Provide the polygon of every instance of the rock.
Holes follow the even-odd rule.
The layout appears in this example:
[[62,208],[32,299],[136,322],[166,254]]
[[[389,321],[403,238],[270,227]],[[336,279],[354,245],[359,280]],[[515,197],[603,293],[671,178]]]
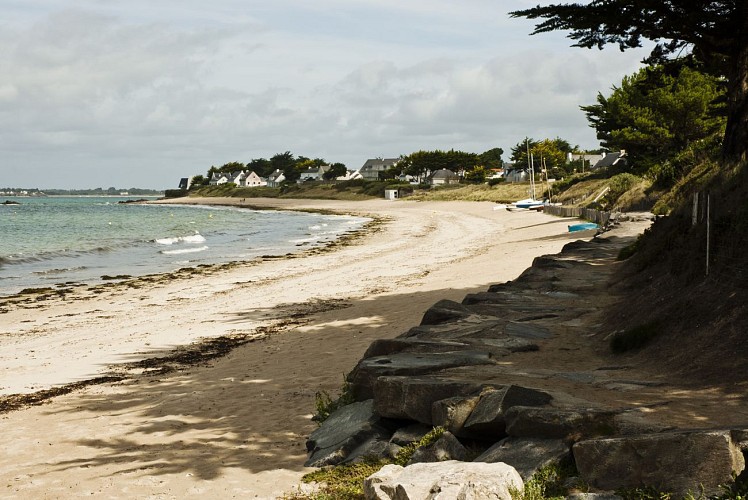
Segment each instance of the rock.
[[[432,325],[422,325],[414,327],[398,337],[398,339],[409,339],[415,337],[419,340],[445,341],[462,342],[464,337],[476,335],[487,331],[498,330],[501,336],[503,336],[503,322],[499,322],[495,320],[486,319],[485,321],[475,322],[461,322]],[[489,338],[493,335],[487,335]]]
[[425,313],[420,324],[423,325],[435,325],[443,323],[452,322],[468,317],[475,314],[464,306],[454,301],[445,299],[438,302],[429,308]]
[[552,338],[553,334],[546,328],[529,323],[509,322],[505,327],[504,333],[510,336],[533,340],[540,340]]
[[415,423],[399,429],[395,431],[390,440],[390,442],[401,446],[404,446],[414,442],[419,441],[428,433],[433,429],[433,427],[425,424]]
[[523,491],[524,485],[518,473],[511,466],[503,464],[469,463],[454,461],[434,463],[419,463],[404,468],[396,465],[387,465],[364,481],[365,498],[369,500],[399,500],[450,499],[473,500],[494,499],[511,500],[510,490]]
[[501,349],[505,349],[510,352],[532,352],[540,350],[538,344],[530,340],[517,337],[506,337],[502,338],[475,338],[470,340],[474,347],[480,347],[481,344]]
[[340,464],[347,464],[360,462],[370,458],[379,459],[388,458],[392,458],[397,455],[391,455],[394,450],[388,440],[387,433],[379,433],[372,436],[349,453],[347,457],[340,462]]
[[506,428],[507,434],[514,437],[527,437],[549,439],[563,439],[574,441],[584,438],[606,436],[612,436],[616,431],[615,417],[618,412],[610,410],[585,409],[567,410],[547,407],[543,408],[539,407],[514,406],[505,412]]
[[470,416],[480,399],[479,395],[465,397],[454,397],[434,402],[432,406],[432,425],[439,426],[458,436],[465,437],[475,437],[463,429],[465,422]]
[[503,462],[509,464],[517,470],[524,481],[528,480],[539,470],[548,465],[562,461],[570,456],[570,446],[559,439],[506,438],[493,446],[473,461],[490,463]]
[[365,400],[374,396],[373,387],[377,378],[384,376],[405,375],[411,376],[431,373],[449,368],[488,364],[495,364],[490,354],[484,351],[458,351],[454,352],[428,353],[402,353],[385,356],[379,356],[361,360],[348,377],[348,381],[357,400]]
[[[370,446],[376,440],[388,441],[390,433],[380,422],[380,417],[374,411],[373,399],[362,402],[354,403],[340,408],[326,419],[320,427],[311,434],[306,444],[310,456],[304,465],[310,467],[321,467],[327,465],[333,465],[343,462],[363,444],[368,442]],[[358,453],[360,457],[361,450]]]
[[442,462],[452,460],[465,461],[467,455],[467,451],[457,438],[452,433],[445,431],[437,440],[430,444],[419,448],[414,452],[408,464],[427,462]]
[[520,406],[527,407],[547,405],[553,399],[550,395],[544,392],[518,386],[511,385],[502,388],[485,390],[481,395],[480,399],[464,424],[465,431],[479,435],[484,439],[500,439],[506,436],[506,427],[505,414],[508,409],[514,406]]
[[365,359],[374,357],[391,355],[403,352],[416,353],[429,353],[455,351],[467,346],[463,343],[440,340],[412,339],[408,338],[396,338],[394,339],[380,339],[372,342],[362,358]]
[[374,403],[375,411],[383,417],[397,419],[405,419],[432,425],[432,406],[434,402],[456,396],[467,396],[479,392],[482,388],[479,383],[438,378],[431,376],[412,377],[398,376],[379,377],[374,384]]
[[573,453],[576,464],[582,478],[594,487],[606,490],[626,488],[652,487],[659,491],[669,491],[681,495],[690,492],[697,493],[702,486],[707,494],[719,493],[720,485],[732,483],[734,474],[739,474],[745,467],[744,458],[738,446],[732,441],[731,431],[685,431],[616,438],[582,440],[573,446]]

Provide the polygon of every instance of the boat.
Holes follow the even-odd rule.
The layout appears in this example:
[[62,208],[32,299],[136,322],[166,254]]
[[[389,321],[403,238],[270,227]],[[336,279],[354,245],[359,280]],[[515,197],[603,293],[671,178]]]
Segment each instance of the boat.
[[585,223],[580,223],[568,225],[568,231],[573,232],[589,230],[599,230],[600,228],[599,224],[588,222],[583,222]]

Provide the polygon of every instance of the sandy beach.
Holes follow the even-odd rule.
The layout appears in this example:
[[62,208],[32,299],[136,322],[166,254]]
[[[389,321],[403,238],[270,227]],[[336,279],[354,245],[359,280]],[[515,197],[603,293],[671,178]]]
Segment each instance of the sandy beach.
[[[567,230],[568,221],[540,213],[493,210],[492,203],[383,201],[251,200],[251,205],[280,209],[315,209],[376,216],[379,223],[364,234],[324,252],[301,252],[293,258],[270,258],[193,275],[141,280],[135,286],[117,285],[79,290],[62,298],[2,304],[0,315],[0,395],[31,393],[114,373],[123,378],[119,382],[91,385],[35,406],[0,415],[4,454],[0,458],[1,498],[68,498],[92,495],[110,498],[274,498],[295,488],[306,471],[304,441],[317,424],[311,421],[316,391],[335,392],[373,339],[394,337],[419,323],[425,310],[440,299],[460,300],[468,293],[485,290],[490,284],[514,279],[539,255],[557,252],[572,239]],[[243,343],[227,355],[174,370],[132,365],[134,361],[161,356],[183,346],[213,338],[239,338]],[[192,203],[242,204],[240,199],[177,200]]]

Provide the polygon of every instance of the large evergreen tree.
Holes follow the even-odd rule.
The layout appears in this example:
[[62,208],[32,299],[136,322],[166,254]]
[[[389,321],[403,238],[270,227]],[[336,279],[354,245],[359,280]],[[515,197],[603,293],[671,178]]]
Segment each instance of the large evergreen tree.
[[659,168],[688,148],[707,139],[709,144],[717,142],[724,133],[724,116],[714,104],[722,94],[717,79],[688,67],[666,68],[658,66],[644,68],[633,75],[624,77],[620,85],[614,88],[608,98],[598,93],[597,104],[582,107],[595,130],[602,146],[610,150],[626,150],[633,168],[641,175]]
[[575,41],[574,46],[590,48],[595,47],[601,48],[607,44],[617,44],[621,50],[641,46],[642,38],[657,42],[648,61],[662,62],[674,55],[689,54],[703,63],[711,74],[725,78],[727,83],[727,122],[722,151],[726,160],[746,160],[748,149],[748,0],[730,0],[697,2],[690,0],[594,0],[586,4],[556,4],[512,12],[510,16],[545,20],[536,25],[533,34],[561,30],[570,30],[568,37]]

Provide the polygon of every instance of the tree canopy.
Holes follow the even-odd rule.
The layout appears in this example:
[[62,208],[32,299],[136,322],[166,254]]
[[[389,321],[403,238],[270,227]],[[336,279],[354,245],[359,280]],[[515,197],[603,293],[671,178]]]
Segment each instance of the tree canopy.
[[[633,75],[624,77],[620,86],[614,88],[609,98],[598,93],[597,104],[581,107],[591,124],[596,130],[602,146],[610,150],[626,150],[631,164],[640,174],[649,173],[656,179],[656,170],[668,161],[699,141],[710,139],[709,144],[713,144],[715,136],[720,137],[724,134],[725,119],[722,110],[713,105],[723,93],[716,78],[687,67],[676,69],[657,66],[642,69]],[[668,179],[667,184],[676,179]]]
[[529,138],[527,138],[511,148],[511,158],[517,168],[529,168],[530,164],[528,157],[528,150],[533,160],[533,164],[536,174],[540,173],[542,168],[546,168],[549,172],[549,176],[559,178],[567,175],[566,166],[568,153],[575,151],[577,147],[572,147],[569,142],[560,138],[550,139],[544,139],[539,141]]
[[691,60],[703,63],[706,70],[713,75],[725,78],[727,85],[727,121],[722,151],[727,160],[745,160],[748,149],[748,3],[744,0],[729,0],[696,2],[689,0],[594,0],[586,4],[555,4],[511,12],[510,16],[544,20],[536,25],[532,34],[568,29],[568,37],[576,41],[573,46],[589,48],[601,48],[608,44],[617,44],[621,50],[640,46],[644,38],[656,43],[648,61],[662,63],[673,57],[688,56]]

